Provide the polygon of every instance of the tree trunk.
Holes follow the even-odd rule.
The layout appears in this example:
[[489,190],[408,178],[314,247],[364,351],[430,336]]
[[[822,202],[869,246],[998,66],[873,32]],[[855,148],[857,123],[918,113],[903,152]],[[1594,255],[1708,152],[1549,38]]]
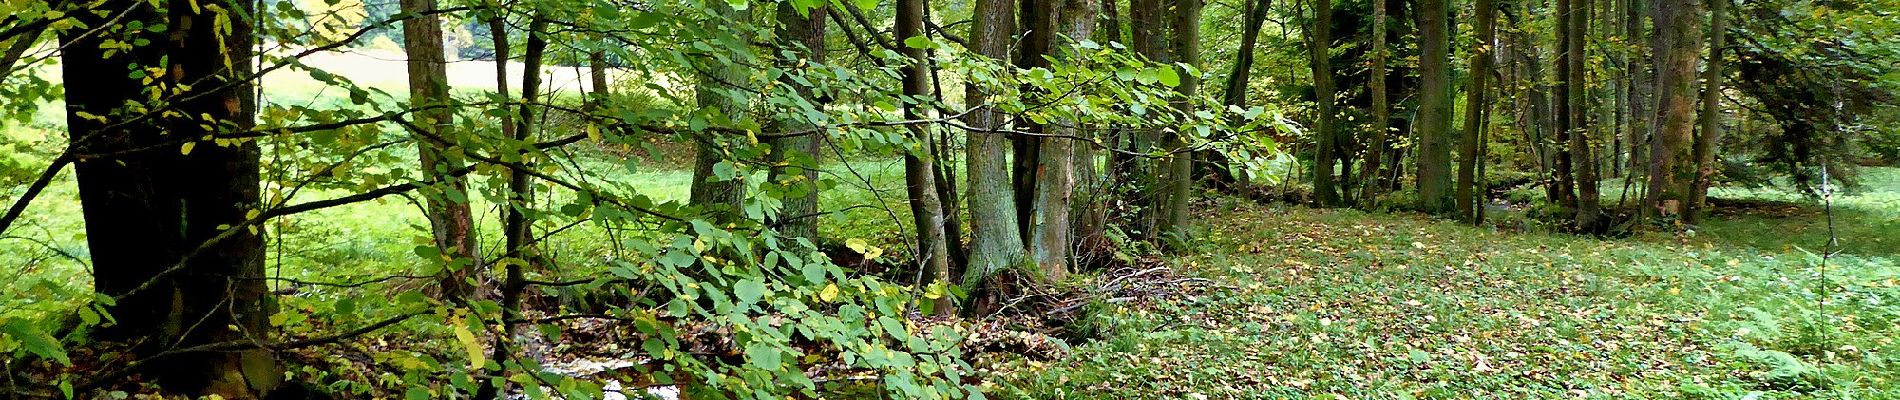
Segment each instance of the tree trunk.
[[[1185,239],[1189,205],[1194,180],[1192,171],[1194,155],[1189,149],[1189,129],[1179,129],[1170,137],[1170,154],[1165,168],[1167,199],[1164,216],[1157,231],[1180,239]],[[1180,63],[1198,70],[1201,61],[1200,48],[1200,24],[1202,0],[1177,0],[1175,5],[1173,50],[1174,56]],[[1184,68],[1180,73],[1180,84],[1176,89],[1184,99],[1194,99],[1198,94],[1199,78]],[[1184,115],[1192,115],[1195,107],[1191,100],[1179,100],[1174,105]]]
[[1418,132],[1419,142],[1417,162],[1420,206],[1429,212],[1443,212],[1452,208],[1450,147],[1452,142],[1451,121],[1452,103],[1450,85],[1448,6],[1445,0],[1420,0],[1418,14],[1420,49],[1420,91]]
[[[724,140],[742,140],[707,131],[699,134],[704,136],[696,139],[695,163],[689,198],[689,203],[708,211],[714,218],[733,218],[738,216],[743,206],[746,185],[740,180],[720,180],[715,173],[715,166],[729,158]],[[742,84],[745,77],[744,66],[708,57],[698,57],[705,63],[694,67],[698,83],[695,88],[695,98],[699,107],[713,109],[723,118],[722,125],[735,125],[747,119],[748,103],[743,99],[737,99],[714,89]],[[743,23],[749,17],[750,10],[735,10],[727,2],[711,2],[718,20],[706,22],[715,25]],[[773,146],[773,154],[778,155],[786,151],[781,146]],[[795,216],[788,205],[782,216]],[[738,41],[746,41],[750,37],[736,32],[741,36]]]
[[592,92],[588,93],[595,98],[588,104],[597,104],[611,94],[611,90],[608,75],[609,65],[607,64],[604,52],[598,51],[588,53],[589,74]]
[[1590,132],[1586,119],[1588,85],[1585,76],[1585,39],[1588,34],[1590,4],[1591,0],[1569,0],[1568,29],[1563,31],[1565,39],[1564,50],[1567,55],[1562,63],[1566,76],[1563,80],[1566,95],[1563,100],[1568,123],[1564,128],[1571,132],[1569,145],[1577,186],[1577,203],[1575,221],[1580,231],[1595,232],[1599,230],[1599,221],[1601,216],[1598,171],[1593,145],[1589,137]]
[[[403,21],[404,45],[408,58],[407,64],[411,107],[416,110],[416,126],[429,130],[418,137],[418,151],[423,179],[430,183],[423,193],[435,244],[442,256],[443,270],[437,274],[441,299],[454,302],[481,297],[471,280],[483,270],[470,207],[467,201],[469,197],[465,178],[447,176],[447,172],[461,168],[460,160],[445,159],[443,149],[455,147],[456,143],[443,140],[454,140],[452,100],[449,93],[439,17],[431,13],[437,8],[434,0],[401,0],[400,5],[404,12],[419,15]],[[462,201],[450,200],[459,197]]]
[[1476,192],[1479,153],[1483,150],[1480,141],[1483,112],[1490,105],[1485,95],[1488,91],[1486,80],[1490,74],[1495,34],[1495,7],[1492,0],[1476,0],[1474,18],[1479,42],[1472,48],[1469,64],[1469,81],[1463,130],[1463,139],[1460,146],[1460,157],[1455,200],[1460,218],[1475,224],[1480,221],[1478,213],[1482,212],[1481,193]]
[[1660,103],[1661,129],[1657,131],[1651,146],[1647,195],[1644,202],[1645,215],[1668,217],[1679,216],[1690,196],[1690,186],[1697,176],[1692,151],[1695,101],[1693,97],[1696,68],[1702,36],[1697,30],[1700,8],[1697,0],[1657,0],[1652,8],[1657,38],[1653,52],[1658,70],[1656,95]]
[[[504,221],[503,225],[505,276],[502,286],[502,335],[495,339],[490,359],[506,360],[511,358],[518,329],[515,322],[522,319],[521,297],[527,285],[522,267],[539,257],[532,248],[532,221],[527,218],[533,201],[531,178],[527,171],[534,164],[525,158],[509,168],[508,203],[503,207]],[[541,82],[541,69],[547,44],[544,37],[549,21],[536,14],[530,21],[524,48],[521,93],[521,103],[516,110],[511,139],[525,144],[531,137],[537,121],[534,116]],[[488,399],[509,391],[505,382],[499,386],[486,386],[476,398]],[[497,62],[506,62],[506,58],[498,58]]]
[[1708,33],[1709,55],[1703,74],[1702,112],[1700,116],[1701,133],[1694,140],[1694,152],[1698,166],[1696,178],[1688,204],[1690,208],[1685,214],[1685,219],[1692,224],[1701,221],[1701,213],[1707,209],[1707,193],[1712,184],[1713,177],[1719,167],[1716,161],[1716,149],[1722,137],[1721,124],[1721,94],[1724,76],[1724,66],[1722,55],[1726,42],[1725,20],[1729,0],[1709,0],[1710,25]]
[[[1012,178],[1019,233],[1024,243],[1033,245],[1032,237],[1037,230],[1035,226],[1037,209],[1040,159],[1040,146],[1045,142],[1037,137],[1026,135],[1011,136],[1012,148]],[[1018,17],[1022,38],[1015,46],[1019,48],[1014,62],[1017,67],[1022,69],[1045,68],[1050,66],[1045,56],[1058,55],[1050,52],[1056,39],[1058,0],[1020,0]],[[1019,121],[1016,125],[1016,130],[1042,133],[1046,127],[1029,121]],[[1022,88],[1025,96],[1033,96],[1039,89],[1027,85]]]
[[[774,224],[784,236],[816,240],[820,216],[818,190],[818,169],[821,165],[825,135],[815,134],[772,140],[773,165],[792,165],[788,167],[774,167],[769,181],[792,186],[791,197],[784,199],[781,219]],[[826,14],[821,6],[810,11],[808,15],[800,15],[793,4],[781,3],[777,9],[778,30],[777,35],[799,59],[779,59],[782,68],[791,69],[806,63],[824,63],[826,55],[824,44],[826,25]],[[812,102],[813,108],[823,110],[823,103],[817,99],[811,87],[795,82],[789,75],[781,78],[781,83],[793,87],[799,96]],[[783,131],[812,128],[805,122],[774,121]]]
[[[1630,152],[1625,168],[1626,174],[1625,179],[1633,179],[1639,176],[1647,176],[1648,154],[1658,122],[1654,92],[1656,88],[1655,75],[1651,63],[1640,61],[1646,58],[1643,50],[1654,42],[1655,38],[1651,35],[1647,35],[1644,23],[1649,14],[1645,0],[1626,0],[1624,33],[1630,44],[1626,44],[1631,66],[1626,76],[1629,89],[1627,105],[1631,121],[1628,136]],[[1637,45],[1639,38],[1647,38],[1648,45]]]
[[1364,153],[1362,172],[1362,191],[1360,199],[1363,208],[1375,205],[1383,187],[1380,177],[1381,162],[1388,150],[1390,125],[1390,107],[1386,83],[1387,73],[1386,23],[1388,14],[1386,0],[1370,0],[1373,4],[1372,34],[1372,47],[1369,51],[1372,58],[1369,85],[1373,118],[1372,124],[1373,134]]
[[[905,156],[906,186],[918,241],[918,267],[928,280],[952,286],[949,244],[945,227],[944,209],[937,190],[934,142],[927,127],[922,125],[911,125],[911,133],[920,146]],[[905,46],[901,49],[909,59],[902,71],[902,90],[904,95],[921,101],[933,95],[928,80],[931,67],[924,48]],[[925,0],[900,0],[897,4],[896,29],[897,43],[904,43],[907,38],[923,36]],[[946,294],[937,298],[932,308],[932,314],[942,316],[955,315],[954,298]],[[921,119],[928,115],[928,107],[920,103],[905,103],[905,115],[906,119]]]
[[[971,240],[967,273],[984,280],[1002,270],[1016,266],[1023,260],[1024,245],[1018,232],[1007,153],[1010,147],[1010,138],[1000,133],[988,131],[1001,128],[1002,113],[987,103],[988,93],[977,84],[969,84],[965,96],[966,107],[982,107],[964,116],[965,123],[973,129],[967,134],[966,159],[968,190],[966,196],[970,212]],[[968,38],[971,50],[978,55],[1002,62],[1008,59],[1009,44],[1016,33],[1014,26],[1014,0],[977,0],[973,13],[976,17]]]
[[[255,141],[221,144],[204,138],[221,131],[247,131],[254,125],[255,101],[251,79],[253,36],[249,24],[236,23],[219,33],[216,10],[172,6],[165,15],[143,2],[110,0],[98,8],[127,11],[111,17],[93,13],[72,14],[78,21],[99,31],[71,30],[60,33],[68,128],[75,152],[82,154],[123,153],[112,157],[81,159],[75,167],[96,293],[116,300],[105,308],[116,322],[97,331],[98,339],[134,343],[134,352],[145,358],[171,349],[242,340],[268,340],[273,334],[266,321],[274,308],[264,282],[262,231],[244,225],[248,212],[260,208],[258,151]],[[195,396],[258,397],[274,388],[283,378],[269,352],[252,351],[188,353],[155,359],[139,372],[168,391]],[[150,77],[170,87],[193,87],[176,95],[175,115],[129,121],[151,111],[123,109],[128,102],[146,101],[147,83],[129,74],[127,69],[161,66],[169,68],[166,74]],[[126,28],[131,22],[175,27],[176,31],[157,33]],[[106,45],[135,38],[150,41],[125,50]],[[232,3],[232,13],[250,13],[250,3]]]
[[[1235,61],[1223,86],[1222,104],[1233,107],[1246,108],[1249,83],[1257,49],[1258,37],[1264,24],[1270,0],[1242,0],[1243,27],[1240,46],[1236,49]],[[1233,162],[1220,152],[1209,152],[1210,166],[1214,171],[1209,176],[1219,179],[1216,181],[1227,185],[1224,189],[1232,193],[1242,192],[1251,186],[1250,178],[1246,173],[1234,174],[1230,172],[1234,169]]]
[[1336,185],[1338,157],[1336,140],[1335,101],[1335,91],[1330,60],[1332,13],[1331,0],[1314,0],[1315,18],[1313,24],[1308,30],[1309,65],[1312,73],[1317,115],[1312,133],[1316,140],[1313,168],[1313,179],[1314,199],[1321,207],[1330,207],[1339,204],[1340,198]]
[[[1132,229],[1140,238],[1150,240],[1159,238],[1163,221],[1167,216],[1167,195],[1171,193],[1166,189],[1165,170],[1155,159],[1139,157],[1127,157],[1122,162],[1123,175],[1134,182],[1136,197],[1130,201],[1139,211]],[[1130,0],[1130,21],[1129,28],[1133,51],[1158,64],[1166,64],[1172,61],[1165,32],[1169,23],[1164,0]],[[1160,131],[1152,128],[1139,128],[1128,131],[1128,151],[1145,154],[1155,151],[1161,144]]]
[[[1032,234],[1031,253],[1047,279],[1054,281],[1062,279],[1071,269],[1073,257],[1071,251],[1076,243],[1072,213],[1073,197],[1077,183],[1075,148],[1087,145],[1079,145],[1074,139],[1058,137],[1043,137],[1039,146],[1041,166],[1038,170],[1034,230]],[[1053,27],[1069,38],[1086,38],[1092,36],[1099,0],[1062,0],[1059,14]],[[1079,127],[1078,121],[1058,121],[1050,126],[1051,130],[1060,135],[1080,137],[1085,134]],[[1066,59],[1070,43],[1050,47],[1051,58]]]

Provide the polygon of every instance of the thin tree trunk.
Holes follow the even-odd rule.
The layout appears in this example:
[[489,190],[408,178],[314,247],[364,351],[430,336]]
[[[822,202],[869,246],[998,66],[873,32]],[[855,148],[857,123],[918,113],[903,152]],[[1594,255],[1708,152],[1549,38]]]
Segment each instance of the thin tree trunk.
[[1586,232],[1596,232],[1601,218],[1598,170],[1592,142],[1589,138],[1590,130],[1586,120],[1588,86],[1585,75],[1585,39],[1589,31],[1588,25],[1591,0],[1569,0],[1570,6],[1567,16],[1570,22],[1565,34],[1565,51],[1567,55],[1563,67],[1567,76],[1563,81],[1566,88],[1565,109],[1569,124],[1564,127],[1570,131],[1570,145],[1577,187],[1577,204],[1575,220],[1579,229]]
[[1480,141],[1483,113],[1490,105],[1485,95],[1488,93],[1486,80],[1490,74],[1495,34],[1495,7],[1492,0],[1476,0],[1474,18],[1479,42],[1472,48],[1469,60],[1469,84],[1466,91],[1467,97],[1455,201],[1460,218],[1475,224],[1479,222],[1480,192],[1476,192],[1478,159],[1482,148]]
[[1339,204],[1340,200],[1336,180],[1336,170],[1338,162],[1335,113],[1334,109],[1335,91],[1330,59],[1332,15],[1331,0],[1317,0],[1313,2],[1315,9],[1315,19],[1307,34],[1308,38],[1309,65],[1313,76],[1317,117],[1312,131],[1316,141],[1313,168],[1313,179],[1314,199],[1321,207],[1331,207]]
[[591,105],[598,104],[611,94],[611,90],[607,72],[609,68],[604,52],[598,51],[588,53],[589,74],[592,92],[589,94],[595,98],[588,103]]
[[[1270,0],[1242,0],[1243,30],[1240,44],[1236,51],[1235,61],[1223,86],[1222,104],[1233,107],[1246,108],[1249,83],[1257,49],[1258,37],[1264,24]],[[1252,184],[1247,173],[1232,174],[1233,162],[1220,152],[1209,152],[1209,157],[1213,160],[1211,168],[1215,168],[1214,176],[1227,183],[1229,192],[1246,191]]]
[[[1624,33],[1629,42],[1626,49],[1629,54],[1631,67],[1627,74],[1629,90],[1628,113],[1631,119],[1629,131],[1630,152],[1625,168],[1626,174],[1625,179],[1634,179],[1640,176],[1647,176],[1648,154],[1658,122],[1654,93],[1656,88],[1655,75],[1650,62],[1641,62],[1646,59],[1644,50],[1652,45],[1656,38],[1651,35],[1646,35],[1645,22],[1649,15],[1646,0],[1626,0],[1628,3],[1625,10]],[[1644,42],[1639,42],[1639,38],[1647,38]]]
[[[795,195],[783,200],[782,219],[774,223],[782,235],[816,241],[820,216],[819,203],[818,169],[823,158],[824,135],[805,135],[796,137],[776,139],[772,141],[774,165],[792,165],[772,168],[770,181],[789,185],[798,189],[790,191]],[[824,63],[826,58],[825,46],[826,16],[822,6],[802,16],[793,4],[781,3],[777,9],[778,35],[800,59],[779,59],[781,67],[789,69],[807,63]],[[789,76],[781,78],[781,83],[791,86],[798,95],[812,102],[815,109],[823,110],[823,103],[817,99],[811,87],[796,82]],[[801,122],[773,121],[786,130],[811,128],[807,123]]]
[[[429,183],[429,190],[425,191],[427,214],[437,249],[441,252],[443,270],[437,274],[441,299],[454,302],[481,297],[470,280],[483,271],[479,255],[465,177],[449,177],[445,172],[461,168],[459,160],[445,159],[444,149],[457,145],[437,139],[453,140],[453,110],[445,107],[452,103],[449,93],[439,17],[432,13],[436,8],[435,0],[401,0],[400,5],[404,12],[419,15],[403,21],[404,45],[408,58],[407,64],[411,107],[418,109],[416,126],[431,130],[418,138],[418,151],[423,179]],[[465,200],[459,201],[450,200],[458,197]]]
[[[1167,196],[1170,192],[1165,189],[1164,168],[1155,159],[1138,157],[1123,157],[1120,168],[1123,177],[1134,182],[1136,197],[1130,201],[1139,212],[1133,224],[1133,229],[1143,239],[1152,240],[1160,237],[1162,220],[1166,218]],[[1164,0],[1131,0],[1129,28],[1133,51],[1158,64],[1166,64],[1172,61],[1165,32],[1169,23]],[[1129,152],[1145,154],[1150,153],[1159,147],[1161,141],[1159,129],[1141,128],[1126,131]]]
[[1653,52],[1658,70],[1656,95],[1660,103],[1661,129],[1657,131],[1651,146],[1647,195],[1644,204],[1645,214],[1666,217],[1678,216],[1690,198],[1690,187],[1697,174],[1692,151],[1695,101],[1693,95],[1697,60],[1699,59],[1702,33],[1696,31],[1701,2],[1694,0],[1657,0],[1652,8],[1657,38]]
[[[717,218],[734,218],[743,207],[746,184],[737,180],[721,180],[716,176],[715,167],[729,157],[720,134],[705,131],[696,142],[694,170],[688,202],[707,211]],[[722,124],[738,124],[750,117],[747,111],[750,106],[744,99],[734,98],[716,88],[744,84],[745,74],[743,66],[709,57],[697,57],[705,63],[694,67],[698,83],[695,88],[695,98],[699,107],[713,109],[723,116]],[[742,23],[748,19],[750,11],[733,9],[727,2],[711,2],[718,20],[706,22],[712,26]],[[786,149],[773,145],[774,155],[782,154]],[[787,216],[800,215],[788,209],[782,213]],[[742,41],[750,38],[741,35]]]
[[1421,76],[1418,125],[1419,146],[1416,161],[1418,172],[1418,189],[1422,208],[1431,212],[1443,212],[1452,208],[1450,147],[1453,138],[1451,130],[1452,96],[1450,85],[1448,6],[1445,0],[1420,0],[1418,12],[1419,36],[1421,52],[1419,72]]
[[1709,0],[1710,25],[1708,33],[1709,53],[1703,76],[1705,86],[1702,93],[1701,132],[1694,141],[1694,153],[1698,164],[1696,180],[1693,186],[1689,203],[1690,208],[1685,214],[1686,221],[1697,224],[1701,219],[1701,213],[1707,209],[1707,194],[1719,165],[1716,161],[1716,149],[1722,137],[1721,124],[1721,94],[1724,76],[1723,50],[1726,45],[1726,16],[1729,0]]
[[[1024,243],[1033,245],[1038,189],[1040,146],[1045,142],[1036,137],[1025,135],[1012,136],[1012,176],[1019,233]],[[1015,65],[1022,69],[1043,68],[1050,66],[1044,55],[1053,55],[1050,51],[1056,39],[1057,5],[1060,0],[1019,0],[1019,29],[1023,31],[1021,38],[1016,44],[1017,50]],[[1027,121],[1019,121],[1016,125],[1017,130],[1040,133],[1045,129],[1043,125]],[[1023,86],[1026,97],[1039,90],[1032,86]]]
[[[532,167],[532,163],[525,159],[509,167],[508,202],[503,208],[505,222],[503,227],[505,276],[502,286],[502,335],[494,340],[491,360],[506,360],[512,357],[515,339],[519,330],[515,322],[521,320],[521,297],[527,285],[522,267],[538,257],[532,249],[531,222],[526,216],[533,201],[530,175],[524,170]],[[547,43],[544,37],[549,21],[537,15],[530,18],[523,58],[521,104],[517,107],[511,139],[525,143],[531,138],[535,122],[535,107],[540,89],[542,64]],[[475,397],[487,399],[509,392],[508,383],[504,382],[499,386],[487,386]],[[498,57],[498,62],[506,62],[505,58]]]
[[[919,269],[921,273],[933,282],[952,285],[949,245],[941,201],[937,190],[934,142],[927,127],[922,125],[913,125],[910,132],[921,147],[905,156],[907,194],[917,232]],[[902,71],[902,90],[904,95],[921,100],[932,96],[931,87],[928,81],[931,67],[924,48],[905,46],[901,49],[909,59]],[[923,36],[924,0],[902,0],[897,3],[896,38],[898,43],[903,43],[907,38]],[[955,315],[954,298],[946,294],[937,298],[932,308],[932,313],[941,316]],[[905,113],[907,119],[921,119],[929,113],[926,105],[906,102]]]
[[[1194,182],[1192,170],[1194,153],[1188,150],[1190,130],[1182,129],[1175,132],[1170,139],[1170,155],[1166,168],[1168,199],[1162,224],[1158,229],[1161,233],[1179,238],[1185,238],[1188,215],[1188,207]],[[1201,61],[1200,48],[1200,24],[1202,0],[1176,0],[1175,8],[1173,52],[1179,63],[1199,70]],[[1181,80],[1177,90],[1184,99],[1193,99],[1198,95],[1199,77],[1185,69],[1179,72]],[[1195,107],[1191,100],[1179,100],[1174,105],[1184,115],[1192,115]]]
[[1371,98],[1373,134],[1365,152],[1362,173],[1362,193],[1360,197],[1362,207],[1374,206],[1381,193],[1383,186],[1380,179],[1381,161],[1389,151],[1388,147],[1390,126],[1390,106],[1386,84],[1387,74],[1387,0],[1370,0],[1373,4],[1372,31],[1372,46],[1370,50],[1372,62],[1369,80],[1369,89]]

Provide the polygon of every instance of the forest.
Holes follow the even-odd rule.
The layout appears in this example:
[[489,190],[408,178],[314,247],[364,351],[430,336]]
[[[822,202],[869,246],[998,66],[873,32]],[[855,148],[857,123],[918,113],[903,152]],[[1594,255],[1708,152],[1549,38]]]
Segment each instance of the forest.
[[2,0],[0,12],[0,398],[43,399],[937,399],[1900,398],[1900,39],[1898,0]]

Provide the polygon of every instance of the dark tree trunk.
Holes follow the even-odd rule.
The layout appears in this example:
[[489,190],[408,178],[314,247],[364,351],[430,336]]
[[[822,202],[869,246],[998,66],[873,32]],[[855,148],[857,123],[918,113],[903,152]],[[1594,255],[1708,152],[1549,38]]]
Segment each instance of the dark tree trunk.
[[[1033,245],[1032,237],[1036,231],[1035,216],[1037,207],[1041,145],[1046,142],[1034,136],[1018,135],[1012,137],[1012,177],[1019,234],[1024,243]],[[1019,29],[1023,31],[1015,61],[1017,67],[1027,69],[1049,67],[1046,56],[1055,55],[1051,50],[1056,39],[1058,0],[1019,0]],[[1017,130],[1032,132],[1042,132],[1046,128],[1042,125],[1026,121],[1016,123]],[[1024,87],[1025,97],[1038,90],[1032,87]]]
[[1452,207],[1451,190],[1452,183],[1450,149],[1453,138],[1451,130],[1452,96],[1450,85],[1448,5],[1445,0],[1420,0],[1418,12],[1419,38],[1421,51],[1419,72],[1421,77],[1418,128],[1419,145],[1416,160],[1418,172],[1417,180],[1421,208],[1433,212],[1446,212]]
[[1479,42],[1472,48],[1469,60],[1470,70],[1462,141],[1460,147],[1460,158],[1455,200],[1460,218],[1475,224],[1480,220],[1479,214],[1483,211],[1480,197],[1482,193],[1476,191],[1479,176],[1476,171],[1483,146],[1480,140],[1483,113],[1490,105],[1485,95],[1488,91],[1486,80],[1490,74],[1495,32],[1495,7],[1492,0],[1476,0],[1474,17]]
[[[937,190],[934,142],[927,127],[913,124],[910,132],[922,147],[905,156],[906,186],[918,241],[918,266],[926,279],[946,285],[952,285],[950,254],[942,202]],[[901,48],[909,61],[903,68],[902,93],[919,101],[932,96],[929,80],[930,64],[924,48],[905,46]],[[923,0],[902,0],[897,3],[896,29],[897,43],[903,43],[907,38],[923,36],[925,4]],[[952,296],[945,295],[937,298],[932,308],[932,313],[940,316],[953,315],[956,311]],[[921,119],[928,115],[927,105],[919,103],[905,103],[906,119]]]
[[[104,340],[130,342],[142,357],[167,350],[211,343],[269,339],[273,334],[266,321],[273,308],[264,280],[262,231],[245,224],[248,212],[261,208],[256,142],[222,143],[201,139],[217,132],[246,131],[254,125],[255,101],[251,79],[253,35],[248,23],[232,23],[228,32],[216,32],[215,10],[173,6],[164,15],[145,3],[113,0],[98,6],[127,12],[116,21],[94,13],[75,13],[75,18],[100,32],[77,29],[62,33],[62,64],[72,146],[80,154],[121,153],[115,156],[82,159],[75,166],[96,292],[116,300],[107,309],[117,322],[96,332]],[[268,351],[184,353],[154,360],[141,372],[170,392],[247,399],[270,391],[283,379]],[[141,116],[148,112],[122,109],[127,102],[145,101],[146,82],[129,72],[162,64],[168,68],[155,82],[194,88],[175,95],[177,116]],[[150,44],[108,51],[106,39],[148,39]],[[134,21],[150,26],[162,24],[178,29],[160,34],[124,28]],[[248,15],[250,3],[234,3],[238,11]]]
[[1332,18],[1332,0],[1314,0],[1315,19],[1307,34],[1308,38],[1309,64],[1312,73],[1317,115],[1312,133],[1315,138],[1315,160],[1313,164],[1313,179],[1314,199],[1320,206],[1327,207],[1338,205],[1341,199],[1337,187],[1337,176],[1336,171],[1339,158],[1337,140],[1335,110],[1335,91],[1330,58]]
[[1569,131],[1569,145],[1577,186],[1575,223],[1582,232],[1598,232],[1601,217],[1598,170],[1592,142],[1589,138],[1590,130],[1585,118],[1588,107],[1584,41],[1588,33],[1590,5],[1591,0],[1569,0],[1568,29],[1563,30],[1565,57],[1560,64],[1566,75],[1560,88],[1563,92],[1564,114],[1569,122],[1562,127]]
[[[1162,163],[1154,159],[1137,157],[1123,157],[1120,167],[1122,176],[1133,182],[1135,197],[1129,201],[1139,212],[1132,224],[1133,230],[1137,237],[1150,240],[1160,237],[1162,220],[1166,218],[1167,194]],[[1129,28],[1133,51],[1158,64],[1166,64],[1172,62],[1166,29],[1169,24],[1166,0],[1131,0]],[[1159,130],[1151,128],[1141,128],[1127,130],[1127,150],[1136,153],[1147,154],[1159,149],[1162,140]]]

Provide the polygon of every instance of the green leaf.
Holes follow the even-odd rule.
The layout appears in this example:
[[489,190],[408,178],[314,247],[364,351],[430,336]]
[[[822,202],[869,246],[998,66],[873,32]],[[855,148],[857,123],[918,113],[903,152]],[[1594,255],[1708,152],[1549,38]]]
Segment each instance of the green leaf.
[[1181,85],[1181,78],[1176,70],[1171,67],[1164,67],[1157,70],[1156,75],[1157,81],[1161,84],[1170,87],[1175,87]]
[[936,47],[936,43],[921,35],[905,38],[904,43],[906,47],[918,49],[930,49]]
[[781,352],[777,349],[770,346],[762,342],[754,342],[747,345],[745,352],[747,358],[752,365],[757,368],[769,370],[777,370],[782,367],[781,356]]
[[748,279],[737,282],[733,288],[734,294],[741,304],[751,304],[755,303],[761,299],[766,289],[765,285],[761,282],[756,280]]
[[25,350],[42,357],[53,359],[64,365],[71,365],[66,353],[58,340],[27,321],[18,319],[10,319],[0,326],[0,332],[12,337],[21,343]]

